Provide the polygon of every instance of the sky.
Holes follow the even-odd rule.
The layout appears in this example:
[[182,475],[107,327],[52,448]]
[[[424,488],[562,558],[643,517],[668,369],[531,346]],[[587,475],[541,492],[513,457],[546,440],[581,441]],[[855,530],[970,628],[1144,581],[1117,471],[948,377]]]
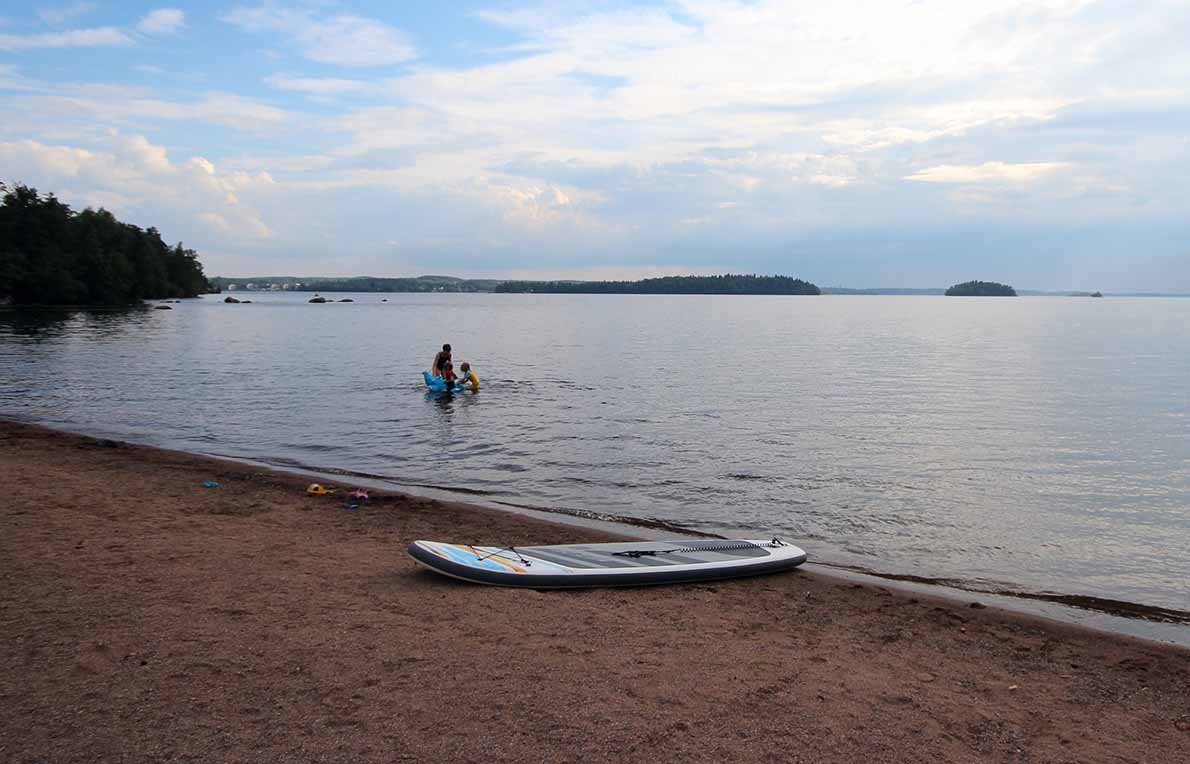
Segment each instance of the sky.
[[615,2],[410,2],[210,3],[174,4],[90,0],[0,7],[0,180],[54,193],[74,208],[99,207],[197,250],[208,275],[447,275],[506,278],[631,278],[680,273],[780,273],[832,287],[937,287],[971,279],[1002,281],[1026,289],[1190,291],[1190,2],[906,0]]

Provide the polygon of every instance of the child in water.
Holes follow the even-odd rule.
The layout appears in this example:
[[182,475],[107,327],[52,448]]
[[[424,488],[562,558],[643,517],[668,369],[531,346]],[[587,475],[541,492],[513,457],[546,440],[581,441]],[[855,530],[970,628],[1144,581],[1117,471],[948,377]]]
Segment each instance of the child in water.
[[458,378],[453,370],[453,366],[450,361],[446,361],[441,369],[441,376],[447,390],[451,390],[456,386]]
[[472,392],[478,392],[480,383],[478,377],[473,371],[469,362],[464,362],[461,366],[461,370],[463,374],[459,382],[465,387],[470,387]]

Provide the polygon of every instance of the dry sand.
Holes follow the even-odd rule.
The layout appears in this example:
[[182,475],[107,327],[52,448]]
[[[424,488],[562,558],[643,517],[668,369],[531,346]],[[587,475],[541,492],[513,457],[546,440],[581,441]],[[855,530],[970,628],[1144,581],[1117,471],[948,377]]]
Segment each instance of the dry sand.
[[417,569],[403,549],[414,538],[526,544],[604,540],[605,534],[474,507],[399,495],[375,497],[359,510],[342,509],[339,497],[307,498],[302,478],[238,464],[0,422],[0,762],[488,762],[510,757],[529,762],[1183,762],[1190,761],[1190,651],[1096,633],[954,601],[932,600],[800,571],[749,580],[641,589],[551,592],[470,586]]

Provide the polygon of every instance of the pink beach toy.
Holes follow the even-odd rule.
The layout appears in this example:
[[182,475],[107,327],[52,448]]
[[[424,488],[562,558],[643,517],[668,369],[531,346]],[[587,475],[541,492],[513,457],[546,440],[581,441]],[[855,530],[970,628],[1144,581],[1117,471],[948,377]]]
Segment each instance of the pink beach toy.
[[368,493],[361,489],[357,489],[349,494],[349,498],[354,499],[368,499],[369,497]]

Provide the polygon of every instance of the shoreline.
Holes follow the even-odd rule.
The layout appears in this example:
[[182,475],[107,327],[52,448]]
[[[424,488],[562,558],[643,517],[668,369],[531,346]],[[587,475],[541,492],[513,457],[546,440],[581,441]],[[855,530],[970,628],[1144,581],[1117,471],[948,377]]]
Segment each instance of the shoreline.
[[0,709],[0,759],[15,761],[486,761],[511,755],[544,762],[621,761],[646,755],[659,761],[1047,761],[1174,761],[1190,743],[1190,650],[808,570],[705,584],[554,592],[468,585],[423,571],[403,551],[412,539],[565,543],[611,540],[613,534],[465,504],[378,491],[357,510],[343,509],[338,496],[308,497],[302,476],[226,461],[0,421],[0,468],[9,494],[0,506]]
[[[921,593],[966,604],[974,598],[1004,610],[1075,625],[1107,633],[1190,647],[1190,613],[1139,603],[1096,597],[1006,589],[998,590],[976,588],[955,580],[875,571],[842,564],[811,560],[802,566],[821,575],[851,582],[860,581],[903,591]],[[289,466],[220,454],[196,454],[317,479],[351,478],[363,486],[404,493],[413,496],[467,504],[486,509],[507,512],[551,522],[605,531],[616,535],[644,539],[664,539],[676,536],[695,538],[728,538],[719,534],[696,530],[658,520],[651,520],[587,511],[537,507],[500,500],[466,489],[405,483],[349,470],[323,470],[308,466]],[[804,543],[791,537],[782,539],[795,544]]]
[[[1190,613],[1152,605],[1092,596],[1022,590],[978,588],[960,580],[917,576],[912,574],[881,572],[846,564],[818,561],[811,556],[805,569],[847,581],[858,581],[942,598],[965,604],[975,598],[1005,610],[1089,628],[1107,633],[1190,647]],[[659,520],[648,520],[593,511],[539,507],[493,498],[484,493],[464,488],[406,483],[380,476],[341,468],[322,468],[301,464],[282,464],[214,452],[195,452],[120,440],[140,447],[258,467],[314,480],[351,481],[363,487],[505,512],[551,522],[603,531],[622,538],[658,539],[678,536],[694,538],[726,538],[719,534],[696,530]],[[0,428],[6,423],[15,423],[66,435],[97,438],[102,436],[20,420],[0,418]],[[792,543],[803,544],[798,538],[787,538]]]

